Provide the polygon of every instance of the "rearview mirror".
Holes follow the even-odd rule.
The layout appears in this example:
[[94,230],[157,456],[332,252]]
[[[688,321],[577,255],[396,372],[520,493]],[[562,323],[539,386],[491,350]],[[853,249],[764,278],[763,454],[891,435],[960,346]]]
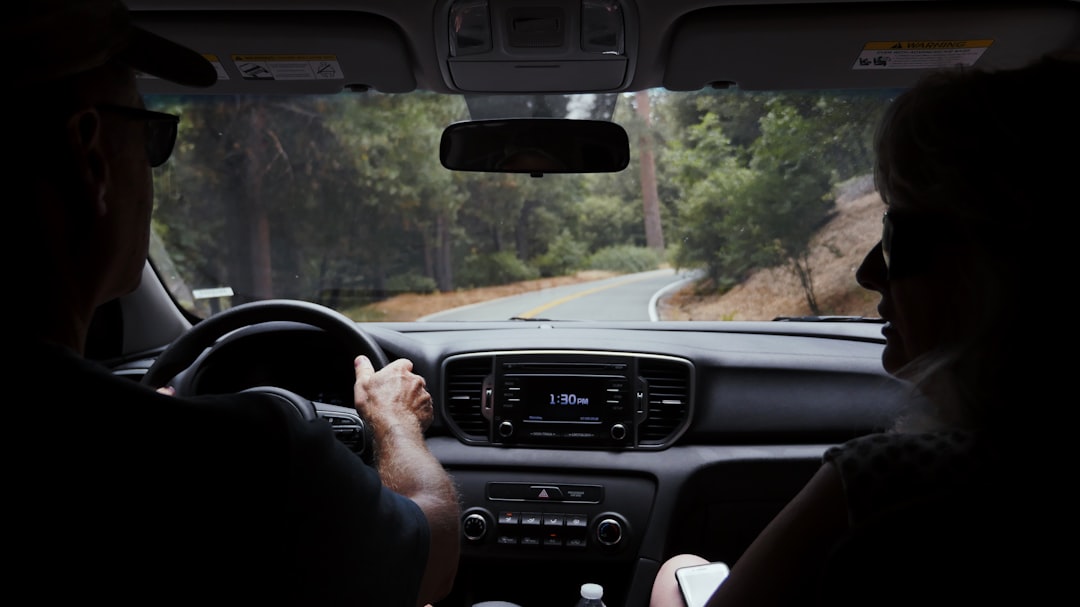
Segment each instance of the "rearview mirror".
[[526,173],[537,177],[547,173],[600,173],[621,171],[629,165],[629,141],[625,129],[618,124],[606,121],[553,118],[523,118],[484,120],[454,123],[445,128],[440,142],[440,159],[443,166],[451,170],[508,173]]

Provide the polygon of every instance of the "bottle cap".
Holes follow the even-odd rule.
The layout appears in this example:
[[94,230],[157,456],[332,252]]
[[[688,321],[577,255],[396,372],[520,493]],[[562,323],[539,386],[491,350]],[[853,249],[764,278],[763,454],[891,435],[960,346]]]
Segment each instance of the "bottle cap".
[[603,595],[603,588],[601,585],[593,583],[586,583],[581,586],[581,597],[588,599],[600,599]]

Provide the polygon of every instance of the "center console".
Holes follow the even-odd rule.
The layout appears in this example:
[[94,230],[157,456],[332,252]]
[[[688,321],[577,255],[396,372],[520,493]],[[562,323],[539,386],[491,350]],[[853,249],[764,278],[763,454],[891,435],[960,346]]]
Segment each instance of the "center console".
[[610,558],[633,558],[639,542],[634,529],[645,529],[656,487],[650,479],[631,477],[605,477],[601,480],[587,476],[515,474],[469,471],[451,471],[460,488],[463,505],[462,526],[464,552],[472,556],[523,557],[534,558],[547,555],[560,559],[603,554]]

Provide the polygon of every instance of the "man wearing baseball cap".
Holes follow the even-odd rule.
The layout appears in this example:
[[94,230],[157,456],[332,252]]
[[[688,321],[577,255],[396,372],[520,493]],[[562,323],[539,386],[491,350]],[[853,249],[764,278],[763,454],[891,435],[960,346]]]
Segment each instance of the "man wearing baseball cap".
[[84,357],[90,324],[98,307],[137,289],[146,264],[153,196],[152,168],[168,161],[177,135],[178,116],[147,110],[135,84],[138,72],[192,87],[212,87],[217,79],[214,67],[198,53],[133,25],[125,5],[115,0],[36,0],[9,6],[0,37],[7,59],[3,104],[10,154],[2,164],[7,201],[9,306],[29,298],[7,343],[13,344],[15,391],[9,398],[6,485],[8,592],[34,602],[102,599],[113,603],[223,601],[319,604],[424,605],[450,592],[457,566],[460,511],[453,483],[425,444],[423,433],[432,421],[431,396],[408,360],[396,360],[376,373],[366,358],[357,356],[355,394],[358,410],[374,426],[379,465],[371,468],[336,439],[328,423],[304,421],[289,405],[255,393],[183,398],[119,377]]

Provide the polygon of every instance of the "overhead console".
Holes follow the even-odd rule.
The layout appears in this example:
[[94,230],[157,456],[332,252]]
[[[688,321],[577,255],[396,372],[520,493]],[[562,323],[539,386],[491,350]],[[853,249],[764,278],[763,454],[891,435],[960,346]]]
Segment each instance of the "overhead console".
[[448,358],[443,367],[447,424],[463,442],[501,446],[574,448],[579,449],[658,449],[670,446],[687,427],[692,409],[693,366],[687,360],[669,356],[614,352],[537,350],[470,354]]
[[636,44],[636,14],[627,0],[549,0],[534,3],[508,2],[504,0],[444,0],[436,14],[436,33],[446,36],[437,45],[441,67],[448,87],[461,92],[511,92],[516,87],[522,92],[612,92],[622,89],[629,82],[632,70],[627,48]]

